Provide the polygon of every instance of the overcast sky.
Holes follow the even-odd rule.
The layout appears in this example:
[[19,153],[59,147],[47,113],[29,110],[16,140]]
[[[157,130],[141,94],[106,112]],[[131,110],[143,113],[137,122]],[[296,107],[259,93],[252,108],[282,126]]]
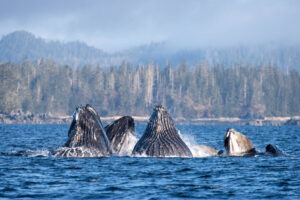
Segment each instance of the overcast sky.
[[267,42],[294,43],[300,44],[300,0],[242,0],[238,1],[214,0],[203,1],[199,0],[128,0],[81,0],[0,0],[0,37],[16,30],[25,30],[45,39],[67,41],[78,40],[107,51],[113,51],[153,42],[169,42],[175,46],[183,48],[194,48],[206,46],[223,46],[245,44],[254,44]]

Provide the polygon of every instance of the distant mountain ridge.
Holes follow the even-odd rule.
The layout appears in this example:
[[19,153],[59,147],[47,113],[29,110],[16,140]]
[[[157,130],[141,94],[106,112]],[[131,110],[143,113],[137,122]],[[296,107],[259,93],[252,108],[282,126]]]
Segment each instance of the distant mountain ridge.
[[106,67],[113,66],[117,66],[125,62],[136,65],[141,64],[155,63],[163,66],[168,63],[174,66],[179,65],[184,62],[190,65],[194,65],[198,62],[205,62],[209,65],[221,64],[230,67],[238,64],[258,66],[268,64],[277,66],[283,70],[288,71],[291,67],[300,70],[300,46],[265,44],[266,45],[244,46],[217,48],[179,49],[175,49],[166,42],[160,43],[154,43],[135,47],[115,53],[109,53],[78,41],[65,43],[57,41],[47,41],[41,38],[37,37],[30,33],[25,31],[16,31],[3,37],[0,41],[0,62],[15,62],[20,63],[27,59],[33,61],[42,58],[48,58],[61,65],[69,65],[74,67],[88,65],[100,65]]
[[3,37],[0,42],[0,62],[6,62],[8,61],[13,62],[17,62],[19,63],[24,61],[24,59],[35,60],[42,58],[49,58],[60,64],[78,65],[87,64],[85,63],[94,64],[102,63],[108,55],[103,51],[89,46],[84,43],[78,42],[71,42],[65,43],[54,41],[50,41],[48,42],[41,38],[37,38],[32,34],[28,32],[24,31],[17,31]]

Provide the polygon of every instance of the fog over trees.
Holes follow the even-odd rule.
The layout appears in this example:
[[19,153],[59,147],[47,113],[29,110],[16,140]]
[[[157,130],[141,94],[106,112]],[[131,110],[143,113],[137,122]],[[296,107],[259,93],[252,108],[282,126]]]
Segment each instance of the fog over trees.
[[193,66],[200,62],[206,62],[211,66],[219,64],[225,67],[230,67],[234,65],[249,65],[258,66],[263,65],[265,66],[271,63],[283,71],[288,71],[291,67],[300,70],[300,45],[291,45],[273,44],[267,43],[259,45],[243,45],[223,47],[192,48],[176,49],[167,42],[157,43],[153,43],[134,47],[113,53],[108,53],[96,48],[89,46],[82,42],[71,42],[47,41],[41,38],[37,37],[30,33],[25,31],[15,31],[3,37],[0,41],[0,63],[10,62],[15,63],[21,63],[26,59],[30,61],[35,61],[41,58],[51,59],[56,63],[60,65],[68,65],[74,68],[80,68],[87,64],[95,66],[100,65],[103,67],[120,66],[123,62],[130,63],[134,65],[146,65],[149,63],[155,63],[163,66],[170,62],[174,66],[180,65],[182,62],[186,62],[189,66]]

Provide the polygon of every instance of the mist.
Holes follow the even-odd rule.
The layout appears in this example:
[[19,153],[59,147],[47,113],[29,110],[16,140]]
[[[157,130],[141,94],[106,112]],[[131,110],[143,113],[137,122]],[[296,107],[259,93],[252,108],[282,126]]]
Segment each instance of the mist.
[[142,1],[134,0],[124,1],[120,0],[104,1],[93,0],[83,1],[57,1],[41,1],[37,0],[19,1],[14,0],[8,1],[0,0],[0,37],[16,30],[25,30],[43,38],[68,42],[76,40],[84,42],[92,46],[111,52],[117,51],[144,44],[166,42],[173,48],[187,49],[209,47],[223,47],[241,45],[254,45],[266,43],[295,44],[300,44],[300,1],[293,0],[281,1],[249,1],[245,0],[237,1],[181,1],[177,0],[155,1]]

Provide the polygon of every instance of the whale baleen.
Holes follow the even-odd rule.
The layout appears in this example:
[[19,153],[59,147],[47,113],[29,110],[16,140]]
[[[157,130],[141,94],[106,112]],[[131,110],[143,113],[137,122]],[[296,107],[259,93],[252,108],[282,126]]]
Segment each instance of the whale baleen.
[[192,157],[192,154],[190,150],[180,137],[175,127],[172,119],[165,108],[161,106],[156,106],[153,111],[148,123],[145,131],[143,135],[134,148],[133,153],[135,155],[147,156],[154,157]]
[[234,130],[235,129],[229,128],[231,129],[228,129],[224,138],[224,147],[226,151],[227,155],[234,156],[248,156],[255,155],[257,152],[254,147],[252,143],[246,136],[239,132]]
[[135,134],[135,125],[134,120],[132,117],[128,116],[124,116],[105,127],[105,129],[106,133],[111,145],[113,152],[119,155],[129,155],[131,154],[134,147],[134,146],[138,140]]
[[69,157],[96,157],[111,156],[112,152],[109,141],[106,134],[99,116],[95,110],[89,105],[81,106],[77,107],[73,115],[73,119],[68,132],[68,137],[67,141],[64,146],[60,148],[55,152],[54,156]]

